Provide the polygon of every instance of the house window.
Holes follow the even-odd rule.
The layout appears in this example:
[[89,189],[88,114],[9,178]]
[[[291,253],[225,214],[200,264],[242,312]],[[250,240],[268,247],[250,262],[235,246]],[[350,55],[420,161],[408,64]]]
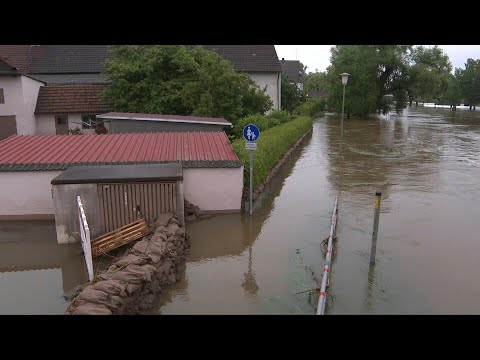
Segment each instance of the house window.
[[5,103],[4,96],[4,92],[3,88],[0,88],[0,104],[4,104]]
[[90,129],[94,128],[97,124],[98,123],[96,117],[96,115],[83,115],[81,116],[82,122],[82,129]]
[[68,120],[67,116],[58,116],[56,117],[57,125],[67,125],[68,121]]

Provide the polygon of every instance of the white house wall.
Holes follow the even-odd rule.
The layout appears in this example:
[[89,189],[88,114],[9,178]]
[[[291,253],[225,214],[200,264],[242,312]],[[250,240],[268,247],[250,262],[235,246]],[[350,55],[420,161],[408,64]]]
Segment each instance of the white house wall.
[[183,182],[184,194],[184,198],[191,203],[198,206],[203,210],[216,211],[240,211],[243,186],[243,166],[238,168],[183,168],[183,174],[184,178]]
[[0,172],[0,219],[6,219],[18,217],[43,218],[47,215],[53,219],[54,210],[51,187],[51,180],[62,172],[60,171],[16,171],[12,172]]
[[51,114],[38,114],[37,116],[36,114],[37,130],[37,134],[46,135],[55,135],[56,133],[55,120],[55,115]]
[[254,73],[248,73],[251,79],[255,81],[259,86],[263,90],[266,86],[266,93],[269,95],[273,102],[273,109],[276,110],[280,109],[281,105],[281,96],[280,98],[281,90],[281,78],[279,73],[256,72]]
[[21,76],[22,85],[23,93],[23,104],[22,108],[23,116],[23,121],[19,122],[17,119],[17,130],[18,134],[27,135],[31,135],[36,134],[36,122],[34,114],[40,87],[44,85],[44,84],[38,81],[25,76]]
[[[54,208],[51,180],[62,173],[62,171],[14,171],[12,172],[0,172],[0,220],[19,218],[53,218]],[[241,207],[241,202],[243,187],[243,166],[238,168],[196,168],[183,170],[184,178],[183,184],[184,198],[204,210],[217,211],[239,211]]]
[[[37,130],[37,134],[46,134],[55,135],[56,133],[55,118],[56,114],[37,114],[36,117]],[[65,114],[58,114],[61,115],[68,115],[68,121],[69,129],[73,130],[77,127],[81,129],[82,133],[86,135],[95,134],[94,129],[82,129],[81,120],[82,114],[76,113],[69,113]],[[109,124],[105,122],[105,127],[109,130]]]
[[18,111],[21,107],[23,101],[22,96],[22,87],[21,80],[19,76],[0,76],[0,88],[3,88],[5,104],[0,104],[0,116],[7,116],[16,115],[18,123],[19,116]]
[[4,92],[4,97],[5,103],[0,105],[0,116],[10,116],[14,115],[16,119],[17,129],[17,135],[32,135],[36,133],[36,125],[34,113],[39,90],[43,83],[24,76],[0,76],[0,88],[3,88]]

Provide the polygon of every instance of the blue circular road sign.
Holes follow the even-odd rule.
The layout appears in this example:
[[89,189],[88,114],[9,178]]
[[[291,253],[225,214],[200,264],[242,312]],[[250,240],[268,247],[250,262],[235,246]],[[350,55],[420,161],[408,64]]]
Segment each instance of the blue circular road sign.
[[258,140],[260,133],[260,132],[257,126],[253,124],[249,124],[245,126],[243,130],[243,135],[246,141],[251,142],[255,142]]

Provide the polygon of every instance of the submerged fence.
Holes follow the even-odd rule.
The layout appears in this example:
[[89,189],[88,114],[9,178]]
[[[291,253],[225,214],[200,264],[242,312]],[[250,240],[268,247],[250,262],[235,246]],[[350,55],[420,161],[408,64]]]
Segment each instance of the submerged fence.
[[329,271],[330,273],[332,254],[333,244],[333,240],[335,236],[336,232],[337,219],[338,211],[338,197],[336,195],[332,215],[331,224],[326,254],[326,262],[323,273],[319,299],[317,307],[316,315],[324,315],[325,310],[328,281]]

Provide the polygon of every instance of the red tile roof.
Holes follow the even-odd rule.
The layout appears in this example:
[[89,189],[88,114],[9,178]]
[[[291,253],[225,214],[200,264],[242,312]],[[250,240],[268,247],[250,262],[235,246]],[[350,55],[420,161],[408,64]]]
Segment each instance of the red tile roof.
[[106,85],[92,84],[88,85],[76,85],[54,86],[45,86],[40,88],[35,111],[36,114],[80,113],[102,113],[110,110],[111,106],[100,99],[100,95]]
[[8,60],[10,64],[14,66],[19,69],[19,71],[23,73],[28,72],[28,64],[31,52],[32,46],[30,45],[0,45],[0,56]]
[[224,132],[174,132],[172,133],[145,133],[123,134],[87,135],[14,135],[0,142],[0,171],[62,170],[74,165],[131,164],[181,162],[184,167],[238,167],[242,165]]
[[223,118],[200,117],[194,116],[167,115],[161,114],[128,113],[111,112],[110,113],[102,114],[96,117],[103,119],[118,119],[133,120],[156,121],[176,122],[197,123],[211,124],[226,125],[233,125]]

